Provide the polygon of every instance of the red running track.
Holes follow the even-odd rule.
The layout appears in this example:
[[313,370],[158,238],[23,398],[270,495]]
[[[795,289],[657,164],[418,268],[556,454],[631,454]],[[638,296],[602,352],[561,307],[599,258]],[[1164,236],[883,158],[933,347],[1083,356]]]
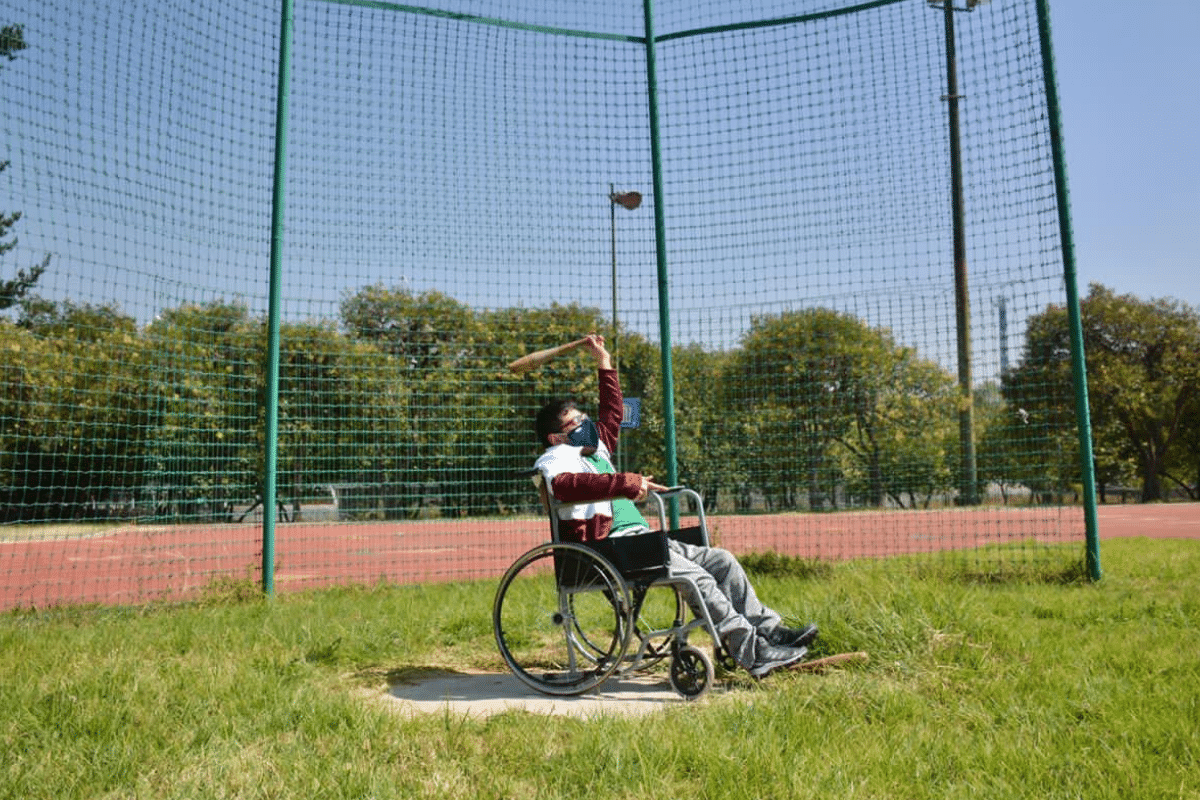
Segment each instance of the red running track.
[[[87,604],[131,604],[191,599],[215,580],[228,577],[261,581],[261,529],[258,525],[132,526],[97,535],[48,537],[33,541],[0,541],[0,609]],[[538,518],[482,521],[427,521],[330,524],[280,524],[276,530],[276,590],[282,592],[337,584],[410,583],[498,578],[519,554],[547,538],[547,524]],[[1048,544],[1084,541],[1083,511],[1070,507],[996,508],[709,517],[709,528],[716,543],[739,553],[773,551],[792,556],[838,560],[1031,542]],[[1200,504],[1107,505],[1098,509],[1101,538],[1143,536],[1200,539]]]

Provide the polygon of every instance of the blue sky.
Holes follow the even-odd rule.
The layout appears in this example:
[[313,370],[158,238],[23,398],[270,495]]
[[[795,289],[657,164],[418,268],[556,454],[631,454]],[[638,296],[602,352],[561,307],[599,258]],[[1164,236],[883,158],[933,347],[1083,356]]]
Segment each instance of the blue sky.
[[1200,118],[1200,48],[1195,44],[1200,27],[1200,4],[1192,0],[1163,0],[1153,3],[1116,3],[1109,0],[1052,0],[1051,21],[1062,110],[1080,292],[1092,281],[1143,298],[1172,297],[1200,307],[1200,156],[1197,143]]
[[[12,119],[11,141],[29,144],[6,174],[22,186],[21,245],[28,249],[22,265],[52,250],[58,254],[47,289],[102,299],[116,295],[133,308],[153,310],[179,301],[186,288],[176,283],[225,285],[229,281],[208,268],[219,264],[238,276],[237,291],[263,295],[263,218],[267,202],[268,148],[243,152],[241,136],[270,141],[276,0],[256,0],[257,33],[246,40],[209,32],[213,3],[130,3],[128,13],[101,13],[111,2],[77,5],[74,0],[48,0],[28,12],[13,0],[0,0],[5,18],[26,18],[34,46],[4,73],[31,103]],[[1200,220],[1200,160],[1191,141],[1195,138],[1200,60],[1192,39],[1200,28],[1200,2],[1161,0],[1151,8],[1102,0],[1051,0],[1057,70],[1062,101],[1080,291],[1095,281],[1144,298],[1173,296],[1200,308],[1200,240],[1192,228]],[[605,119],[584,116],[568,134],[534,139],[538,159],[578,141],[587,158],[566,154],[579,174],[569,188],[576,201],[559,203],[555,216],[517,214],[507,206],[487,213],[471,206],[481,198],[510,191],[512,174],[537,171],[496,168],[497,163],[523,164],[507,153],[464,154],[462,141],[427,137],[421,141],[440,157],[453,156],[468,167],[451,170],[450,183],[436,183],[415,204],[357,202],[357,196],[371,189],[387,194],[348,166],[342,175],[353,198],[339,204],[322,159],[305,161],[302,131],[324,132],[322,103],[305,112],[304,75],[310,83],[347,80],[349,87],[364,86],[355,61],[342,55],[328,61],[349,65],[350,75],[333,75],[300,57],[297,63],[292,115],[295,125],[289,167],[290,212],[320,216],[329,207],[358,215],[343,226],[353,231],[363,221],[390,232],[380,238],[382,253],[363,253],[359,261],[400,263],[393,280],[406,281],[411,260],[435,256],[464,263],[473,259],[469,283],[446,283],[440,274],[438,287],[467,302],[502,301],[513,291],[536,300],[541,282],[523,274],[525,262],[565,261],[604,266],[609,256],[609,208],[604,195],[610,181],[620,188],[649,189],[644,155],[623,140],[638,137],[641,105],[621,106],[625,137],[614,137]],[[648,316],[654,313],[653,234],[649,203],[639,213],[621,216],[622,305],[640,303]],[[346,47],[360,38],[379,52],[391,53],[393,31],[413,22],[394,14],[361,15],[333,4],[303,3],[306,17],[320,11],[341,25],[362,18],[366,27],[343,30],[328,47]],[[118,196],[102,195],[102,212],[75,219],[80,202],[101,183],[88,178],[71,184],[70,192],[53,181],[75,177],[86,168],[137,179],[116,182]],[[518,36],[493,31],[471,31],[483,45],[480,85],[490,86]],[[342,269],[335,280],[305,278],[324,290],[302,298],[326,304],[311,313],[326,313],[343,283],[358,286],[380,279],[377,271]],[[394,223],[405,215],[450,227],[443,238],[455,246],[435,253]],[[389,139],[356,136],[343,154],[350,166],[369,159],[391,160],[395,149]],[[620,70],[622,48],[600,48],[613,88],[634,98],[641,71]],[[86,134],[66,146],[20,127],[36,108],[47,124],[78,126]],[[607,306],[607,270],[567,282],[601,306]],[[516,94],[486,116],[501,131],[514,125],[505,109],[544,99],[537,93]],[[778,292],[768,271],[737,289],[750,293],[747,303],[760,305]],[[179,49],[172,4],[188,10],[182,15],[190,36],[199,30],[205,46]],[[138,58],[153,53],[155,69],[129,70],[145,79],[131,91],[112,65],[136,66]],[[674,309],[685,308],[689,290],[707,299],[709,284],[676,280]],[[454,220],[469,217],[481,244],[467,253],[459,243]],[[677,236],[668,250],[673,266],[693,260],[703,268],[707,253],[688,253]],[[668,186],[668,214],[686,208],[685,187]],[[222,212],[189,201],[195,188],[226,203]],[[123,133],[129,120],[153,119],[138,130],[169,132],[157,138]],[[75,69],[81,43],[105,69]],[[452,119],[483,118],[480,105],[457,104]],[[517,252],[522,272],[493,262],[497,252]],[[564,81],[570,59],[553,48],[557,86]],[[548,195],[548,179],[520,187],[529,198]],[[528,6],[561,10],[582,7],[532,0]],[[756,78],[753,58],[746,58],[739,81]],[[453,48],[455,25],[434,25]],[[603,115],[616,103],[606,95],[596,106]],[[204,138],[212,130],[232,130],[214,143]],[[187,271],[183,278],[163,273],[162,264]],[[186,208],[188,225],[179,226],[171,215]],[[1023,313],[1036,312],[1047,299],[1038,296]],[[407,177],[422,187],[426,181],[418,169]],[[301,259],[307,251],[302,242],[288,251]],[[737,84],[724,89],[729,96],[746,92]],[[774,243],[777,249],[797,249],[794,242]],[[257,214],[245,213],[244,202],[256,203]],[[367,22],[387,20],[389,27],[376,29]],[[984,259],[972,260],[973,269],[987,269]],[[792,7],[793,0],[778,0],[773,7]],[[102,266],[128,266],[127,275]],[[601,90],[584,82],[579,91]]]

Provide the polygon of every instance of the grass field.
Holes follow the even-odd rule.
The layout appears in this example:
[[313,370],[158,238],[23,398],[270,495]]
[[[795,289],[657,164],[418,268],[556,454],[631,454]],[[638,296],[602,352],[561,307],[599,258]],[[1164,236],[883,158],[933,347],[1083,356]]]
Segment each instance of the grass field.
[[510,712],[482,720],[440,714],[410,719],[396,713],[385,692],[388,680],[427,666],[499,668],[488,615],[495,583],[339,589],[260,600],[249,583],[212,585],[204,602],[178,607],[12,612],[0,619],[0,798],[597,798],[1199,798],[1200,779],[1200,541],[1128,539],[1105,542],[1105,579],[1098,584],[1044,579],[1001,583],[921,577],[876,561],[817,570],[775,561],[755,581],[771,604],[821,623],[825,651],[863,649],[873,654],[869,666],[825,675],[779,674],[759,684],[731,675],[735,689],[699,705],[678,705],[648,717],[583,720]]

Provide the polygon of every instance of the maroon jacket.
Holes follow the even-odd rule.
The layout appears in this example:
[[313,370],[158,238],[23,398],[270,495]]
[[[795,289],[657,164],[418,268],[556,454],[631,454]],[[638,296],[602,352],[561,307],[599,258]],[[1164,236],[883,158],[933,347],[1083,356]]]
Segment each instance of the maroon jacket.
[[[604,501],[619,497],[636,500],[641,488],[641,475],[630,473],[600,474],[584,460],[579,448],[564,444],[548,448],[536,464],[543,476],[549,478],[552,495],[559,501],[586,504],[576,508],[572,519],[559,519],[559,537],[566,541],[592,541],[607,538],[612,526],[611,508]],[[596,454],[611,463],[611,454],[617,445],[623,413],[623,399],[616,370],[602,370],[598,371],[599,389],[599,409],[595,422],[600,435],[600,445]]]

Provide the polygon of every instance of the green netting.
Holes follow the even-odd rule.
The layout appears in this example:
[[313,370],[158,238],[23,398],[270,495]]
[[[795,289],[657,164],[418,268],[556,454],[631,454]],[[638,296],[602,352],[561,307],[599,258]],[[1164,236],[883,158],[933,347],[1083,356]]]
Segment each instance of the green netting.
[[[1018,369],[1033,357],[1027,325],[1066,305],[1063,237],[1036,0],[997,0],[955,12],[978,503],[963,502],[944,10],[928,2],[660,2],[654,11],[657,86],[649,86],[643,5],[449,0],[429,9],[389,3],[294,0],[281,240],[277,567],[281,584],[491,577],[545,532],[530,485],[511,476],[535,456],[531,416],[552,395],[595,401],[589,365],[573,356],[523,378],[503,370],[513,357],[599,330],[615,346],[626,395],[642,400],[641,426],[625,433],[622,468],[677,478],[701,491],[725,546],[828,559],[928,551],[984,571],[1077,561],[1083,555],[1085,494],[1069,371],[1043,386]],[[269,289],[281,13],[278,2],[44,2],[32,7],[0,0],[0,26],[19,25],[23,47],[0,66],[4,105],[0,214],[21,211],[0,262],[5,281],[50,259],[33,288],[4,311],[0,447],[0,557],[5,605],[143,599],[184,594],[225,575],[261,575]],[[655,196],[649,96],[658,104],[661,191]],[[673,369],[674,448],[662,398],[664,362]],[[633,211],[610,202],[613,189],[645,195]]]

